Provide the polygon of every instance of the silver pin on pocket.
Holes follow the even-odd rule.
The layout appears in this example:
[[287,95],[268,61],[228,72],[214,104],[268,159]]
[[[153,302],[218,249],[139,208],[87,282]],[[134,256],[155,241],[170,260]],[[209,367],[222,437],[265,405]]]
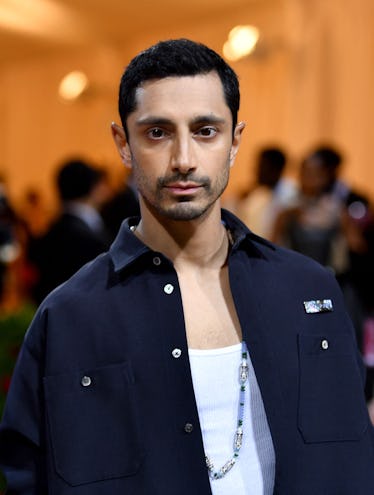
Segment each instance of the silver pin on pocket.
[[304,306],[306,313],[311,314],[318,313],[329,312],[333,311],[333,307],[332,300],[330,299],[323,299],[319,300],[316,300],[304,301]]

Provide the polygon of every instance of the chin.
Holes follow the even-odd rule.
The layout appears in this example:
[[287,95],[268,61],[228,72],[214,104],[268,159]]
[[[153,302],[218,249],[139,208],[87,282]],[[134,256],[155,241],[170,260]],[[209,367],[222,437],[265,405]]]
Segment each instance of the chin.
[[183,202],[164,209],[162,207],[158,210],[161,215],[172,220],[181,221],[189,221],[197,219],[204,215],[210,207],[211,205],[207,205],[203,206],[195,205],[187,202]]

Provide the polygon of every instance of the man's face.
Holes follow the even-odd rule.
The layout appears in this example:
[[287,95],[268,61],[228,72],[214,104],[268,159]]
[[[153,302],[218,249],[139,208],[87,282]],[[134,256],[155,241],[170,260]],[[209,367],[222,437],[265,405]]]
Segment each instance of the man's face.
[[301,188],[303,192],[306,196],[318,196],[324,192],[325,192],[329,183],[329,175],[327,170],[319,159],[314,158],[310,158],[305,160],[301,167],[300,174],[300,178]]
[[240,141],[240,134],[245,124],[238,124],[232,136],[232,118],[230,110],[225,101],[222,84],[217,74],[213,72],[205,75],[173,77],[145,82],[136,92],[136,109],[127,119],[129,141],[127,142],[121,129],[113,131],[123,161],[133,169],[134,178],[140,194],[141,207],[147,209],[153,214],[175,220],[190,220],[200,217],[213,205],[223,192],[228,182],[230,167],[233,163]]

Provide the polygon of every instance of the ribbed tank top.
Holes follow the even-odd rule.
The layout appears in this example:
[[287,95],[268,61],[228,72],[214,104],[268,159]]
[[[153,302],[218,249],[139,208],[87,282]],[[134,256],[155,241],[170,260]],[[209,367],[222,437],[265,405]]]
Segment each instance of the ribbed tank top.
[[[216,470],[223,466],[233,455],[233,441],[238,418],[239,382],[239,368],[241,360],[242,344],[217,349],[203,350],[189,349],[189,355],[194,389],[202,432],[205,452],[214,464]],[[246,390],[243,435],[243,442],[238,461],[232,469],[223,478],[216,480],[210,480],[212,495],[272,495],[274,486],[275,466],[275,457],[273,445],[261,395],[252,364],[248,355],[249,376]]]

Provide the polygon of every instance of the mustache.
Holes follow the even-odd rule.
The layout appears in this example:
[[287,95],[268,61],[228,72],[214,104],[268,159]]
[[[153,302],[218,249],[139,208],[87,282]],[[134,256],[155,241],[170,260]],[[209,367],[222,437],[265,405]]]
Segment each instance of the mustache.
[[189,173],[183,174],[178,172],[169,176],[159,178],[157,182],[159,187],[166,187],[170,184],[177,182],[192,182],[200,186],[209,187],[211,183],[210,177],[206,176],[198,177],[193,175],[193,173]]

